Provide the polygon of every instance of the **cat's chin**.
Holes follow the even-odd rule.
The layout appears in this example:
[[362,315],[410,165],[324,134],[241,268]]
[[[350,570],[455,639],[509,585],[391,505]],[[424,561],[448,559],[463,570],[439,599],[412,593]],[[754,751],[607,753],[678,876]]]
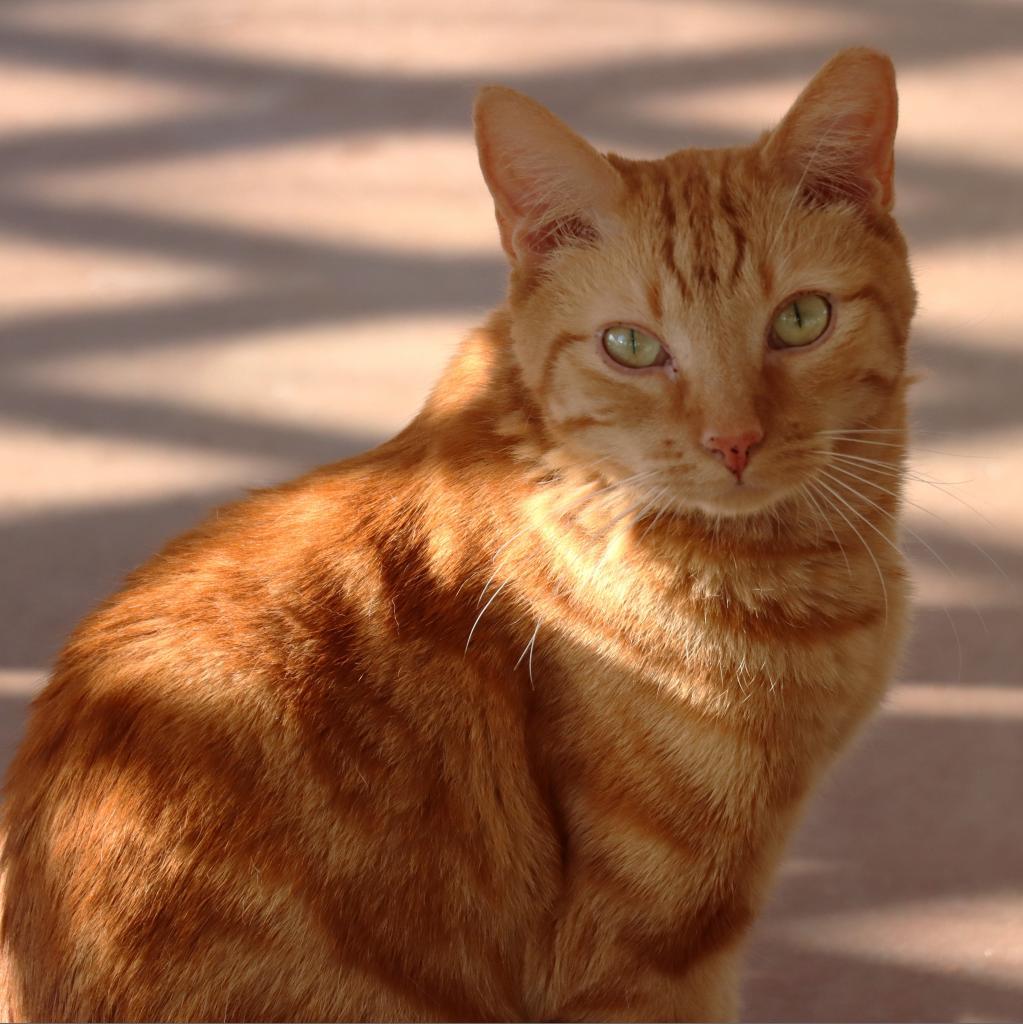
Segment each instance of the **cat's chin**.
[[782,489],[755,484],[739,484],[726,487],[715,493],[698,498],[691,498],[688,503],[707,515],[714,517],[742,517],[754,515],[766,510],[780,501],[785,493]]

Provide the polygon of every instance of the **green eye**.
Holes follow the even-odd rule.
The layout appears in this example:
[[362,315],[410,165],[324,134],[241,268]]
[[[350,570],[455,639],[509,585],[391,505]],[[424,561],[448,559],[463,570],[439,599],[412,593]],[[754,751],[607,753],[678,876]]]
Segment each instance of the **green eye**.
[[778,313],[773,321],[771,342],[773,347],[780,348],[806,346],[820,338],[829,325],[831,314],[831,308],[827,300],[818,293],[799,296],[786,304]]
[[605,329],[602,336],[602,343],[609,356],[617,363],[630,368],[642,368],[660,364],[667,360],[667,355],[658,339],[636,328],[620,325]]

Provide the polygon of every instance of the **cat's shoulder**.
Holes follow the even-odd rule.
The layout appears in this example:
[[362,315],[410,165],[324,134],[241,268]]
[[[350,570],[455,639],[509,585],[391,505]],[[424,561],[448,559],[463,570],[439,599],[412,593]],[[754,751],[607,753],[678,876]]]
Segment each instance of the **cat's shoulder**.
[[200,525],[176,538],[127,578],[123,587],[81,622],[60,655],[57,674],[70,670],[109,677],[123,674],[188,678],[191,685],[201,685],[203,679],[272,670],[289,635],[307,629],[303,611],[323,600],[321,592],[346,578],[357,578],[365,566],[358,522],[375,500],[373,467],[352,459],[277,487],[251,493],[243,499],[214,510]]
[[[230,735],[266,735],[281,718],[288,695],[282,682],[295,668],[296,651],[307,656],[328,583],[316,577],[348,556],[350,564],[337,570],[356,577],[359,557],[353,546],[337,542],[351,520],[350,509],[363,501],[358,474],[343,464],[250,496],[217,510],[197,527],[177,538],[128,578],[124,586],[78,625],[59,656],[47,684],[35,703],[21,762],[56,765],[84,746],[95,752],[112,745],[123,752],[149,750],[191,759],[195,750]],[[332,609],[334,634],[343,628],[344,608],[340,603]]]

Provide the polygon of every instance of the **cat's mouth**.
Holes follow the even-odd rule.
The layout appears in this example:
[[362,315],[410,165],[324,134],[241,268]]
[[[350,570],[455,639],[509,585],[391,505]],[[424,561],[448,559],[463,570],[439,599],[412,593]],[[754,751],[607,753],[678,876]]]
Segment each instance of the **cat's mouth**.
[[715,516],[744,516],[759,512],[777,503],[786,494],[784,489],[753,480],[745,479],[741,481],[724,482],[716,487],[708,487],[705,493],[697,497],[690,497],[689,501],[703,512]]

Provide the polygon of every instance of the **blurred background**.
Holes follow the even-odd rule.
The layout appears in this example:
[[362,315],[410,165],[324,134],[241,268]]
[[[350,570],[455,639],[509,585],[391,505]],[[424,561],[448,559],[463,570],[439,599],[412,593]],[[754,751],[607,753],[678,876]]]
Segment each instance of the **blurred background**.
[[0,24],[0,765],[11,756],[30,700],[68,629],[131,568],[216,503],[378,443],[410,419],[457,342],[503,294],[503,264],[489,198],[480,178],[468,124],[473,91],[484,82],[506,83],[539,98],[600,146],[643,157],[685,146],[746,142],[779,117],[814,70],[839,47],[866,42],[891,52],[899,70],[898,212],[910,239],[922,301],[915,334],[917,442],[906,541],[918,585],[916,629],[904,672],[885,709],[816,797],[750,945],[744,1006],[747,1020],[1019,1020],[1023,1011],[1023,285],[1023,4],[1009,0],[790,0],[574,0],[471,3],[449,0],[3,0]]

